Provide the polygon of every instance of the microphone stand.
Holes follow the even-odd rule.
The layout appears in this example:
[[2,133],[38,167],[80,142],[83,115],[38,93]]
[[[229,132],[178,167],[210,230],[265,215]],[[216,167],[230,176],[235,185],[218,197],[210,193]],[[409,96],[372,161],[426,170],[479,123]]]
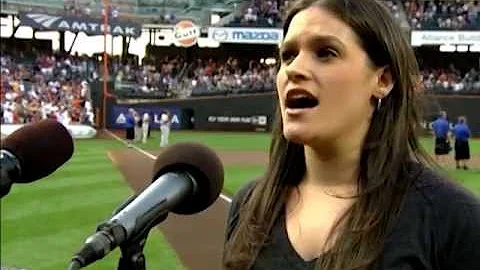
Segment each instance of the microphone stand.
[[143,238],[136,241],[125,244],[120,246],[121,252],[121,256],[118,263],[118,270],[145,270],[146,268],[145,257],[143,253],[143,249],[147,238]]
[[[119,260],[117,270],[146,270],[146,262],[143,252],[147,237],[150,230],[148,228],[137,237],[123,243],[120,247],[121,252],[121,256]],[[166,214],[156,219],[159,223],[167,218],[168,214]]]
[[[147,228],[140,233],[135,237],[123,243],[119,246],[121,251],[121,256],[118,262],[117,270],[146,270],[146,260],[143,251],[148,235],[150,231],[150,228]],[[132,201],[136,198],[136,194],[127,199],[124,203],[114,210],[113,215],[117,214],[119,212],[124,208]],[[155,220],[156,224],[157,224],[163,221],[168,217],[168,212]]]

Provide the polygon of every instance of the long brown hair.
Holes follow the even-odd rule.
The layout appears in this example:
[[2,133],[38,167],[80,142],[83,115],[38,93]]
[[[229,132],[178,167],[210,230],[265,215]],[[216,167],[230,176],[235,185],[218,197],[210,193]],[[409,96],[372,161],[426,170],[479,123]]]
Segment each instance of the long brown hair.
[[[412,160],[425,164],[431,164],[432,160],[420,146],[417,134],[420,124],[420,113],[417,101],[419,96],[418,85],[419,71],[415,56],[401,28],[384,5],[376,0],[301,0],[292,4],[284,22],[283,32],[285,36],[293,18],[297,13],[311,6],[316,6],[326,9],[350,26],[358,36],[360,44],[374,65],[378,67],[388,66],[395,82],[394,87],[390,94],[382,100],[382,106],[374,112],[361,155],[357,200],[336,224],[332,230],[328,241],[332,242],[332,233],[336,234],[335,242],[328,245],[330,249],[318,258],[317,265],[319,269],[337,270],[356,269],[368,269],[374,266],[382,252],[385,238],[394,223],[408,188],[412,184],[407,175]],[[248,269],[254,262],[262,248],[267,243],[274,224],[284,210],[286,200],[302,179],[306,170],[303,146],[287,141],[283,135],[281,114],[277,105],[276,118],[272,133],[272,140],[270,148],[270,160],[266,173],[262,179],[256,183],[248,200],[239,209],[239,222],[225,246],[223,265],[225,269]]]

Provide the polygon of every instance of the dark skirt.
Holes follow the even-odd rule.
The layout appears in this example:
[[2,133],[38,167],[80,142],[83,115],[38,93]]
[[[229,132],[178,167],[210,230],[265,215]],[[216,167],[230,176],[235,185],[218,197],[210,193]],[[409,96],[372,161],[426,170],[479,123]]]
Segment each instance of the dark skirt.
[[455,143],[455,160],[466,160],[470,159],[470,155],[469,142],[467,141],[460,141],[456,140]]
[[448,140],[444,138],[436,138],[435,141],[435,154],[438,155],[444,155],[448,154],[451,150],[451,148],[450,144]]
[[129,140],[133,140],[135,138],[134,131],[134,127],[128,127],[130,128],[126,128],[126,139]]

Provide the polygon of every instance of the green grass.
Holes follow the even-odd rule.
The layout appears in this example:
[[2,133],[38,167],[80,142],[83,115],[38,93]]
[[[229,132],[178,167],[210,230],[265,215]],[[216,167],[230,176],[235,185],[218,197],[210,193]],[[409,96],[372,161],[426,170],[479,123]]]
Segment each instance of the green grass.
[[[97,224],[111,215],[112,211],[132,193],[118,170],[114,166],[106,155],[107,151],[125,146],[115,140],[83,140],[76,141],[74,157],[65,165],[45,179],[26,185],[14,185],[10,193],[1,200],[1,247],[0,261],[2,265],[38,270],[66,269],[71,257],[83,243],[87,237],[94,233]],[[172,131],[171,142],[196,141],[218,150],[227,151],[243,150],[254,151],[267,151],[271,135],[262,133],[235,133]],[[151,230],[145,250],[148,269],[183,269],[176,255],[172,250],[159,230]],[[225,167],[225,193],[232,196],[246,182],[252,180],[263,173],[266,164],[249,166],[238,165]],[[480,195],[480,168],[468,171],[447,170],[456,180]],[[116,249],[105,258],[86,268],[92,270],[116,269],[120,251]],[[159,149],[159,133],[154,131],[147,145],[137,144],[143,148],[151,151]],[[480,141],[471,141],[472,154],[480,155]],[[433,143],[430,138],[421,140],[427,150],[432,150]]]
[[[10,193],[2,199],[1,206],[2,210],[1,233],[1,265],[38,270],[67,269],[68,263],[72,256],[81,246],[87,237],[94,233],[97,225],[103,220],[109,217],[114,209],[132,193],[125,183],[122,175],[114,166],[106,155],[107,150],[125,146],[113,140],[83,140],[75,142],[75,153],[68,163],[46,178],[28,185],[14,185]],[[151,230],[145,250],[148,269],[183,269],[175,253],[169,246],[159,230]],[[116,269],[120,253],[118,249],[85,269]]]
[[[271,136],[267,133],[246,133],[224,132],[203,132],[181,131],[173,131],[170,137],[171,143],[187,141],[196,141],[211,147],[217,150],[228,151],[234,151],[238,150],[249,151],[268,151]],[[226,168],[225,189],[228,194],[234,194],[243,183],[263,173],[264,166],[230,166]],[[447,171],[451,177],[480,195],[480,168],[475,168],[468,171],[463,171],[447,168]],[[136,144],[140,147],[146,150],[154,151],[159,149],[160,133],[154,130],[147,144]],[[433,152],[433,148],[434,142],[432,138],[422,138],[421,142],[423,147],[429,152]],[[480,139],[470,141],[471,151],[472,155],[480,155]]]
[[[471,154],[473,154],[480,155],[480,139],[474,139],[469,141],[470,145]],[[431,152],[433,152],[434,146],[434,142],[433,138],[429,137],[430,138],[422,138],[422,143],[423,147]]]
[[[244,150],[255,151],[268,151],[270,140],[270,135],[265,133],[255,133],[215,132],[203,132],[181,131],[172,131],[170,138],[170,143],[190,141],[196,141],[211,147],[217,150],[234,151]],[[160,141],[160,132],[153,131],[149,140],[145,145],[140,143],[139,146],[147,150],[158,150]]]
[[250,166],[242,166],[236,165],[238,166],[227,166],[225,169],[225,180],[224,187],[226,195],[232,195],[236,193],[240,187],[248,181],[254,180],[257,177],[263,174],[265,170],[265,166],[260,165]]

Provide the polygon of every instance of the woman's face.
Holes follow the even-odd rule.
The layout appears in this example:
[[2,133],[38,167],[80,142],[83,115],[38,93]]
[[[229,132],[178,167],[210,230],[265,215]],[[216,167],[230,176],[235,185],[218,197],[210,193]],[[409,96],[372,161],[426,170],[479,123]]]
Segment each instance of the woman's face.
[[281,66],[277,75],[277,89],[283,124],[283,132],[287,140],[307,145],[323,144],[335,141],[346,136],[362,137],[367,133],[374,107],[371,102],[372,96],[378,90],[381,83],[383,69],[376,68],[371,65],[368,56],[359,43],[359,39],[350,27],[331,13],[320,7],[312,6],[296,14],[293,18],[280,49]]

